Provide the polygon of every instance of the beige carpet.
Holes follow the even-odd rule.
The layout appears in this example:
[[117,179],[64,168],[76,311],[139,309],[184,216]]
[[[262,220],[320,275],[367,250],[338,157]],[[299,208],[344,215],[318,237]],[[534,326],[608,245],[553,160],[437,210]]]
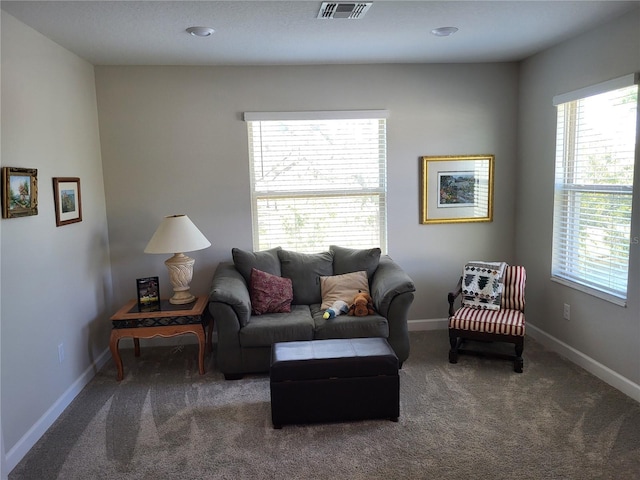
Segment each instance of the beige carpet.
[[528,338],[524,348],[524,374],[513,373],[511,362],[464,355],[456,366],[447,362],[448,343],[446,331],[411,332],[411,355],[401,371],[401,414],[399,423],[384,420],[285,427],[274,431],[270,421],[269,384],[267,375],[252,375],[238,381],[225,381],[209,356],[205,376],[197,374],[196,348],[191,345],[178,349],[164,347],[144,348],[138,360],[131,351],[124,351],[125,379],[117,383],[115,366],[110,362],[89,384],[9,476],[9,480],[76,479],[374,479],[640,479],[640,404]]

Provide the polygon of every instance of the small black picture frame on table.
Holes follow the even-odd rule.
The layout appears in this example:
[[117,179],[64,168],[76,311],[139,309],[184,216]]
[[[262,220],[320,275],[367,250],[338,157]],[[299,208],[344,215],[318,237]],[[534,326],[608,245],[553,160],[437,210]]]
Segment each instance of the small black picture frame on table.
[[159,277],[148,277],[136,279],[138,303],[138,308],[140,312],[160,311]]

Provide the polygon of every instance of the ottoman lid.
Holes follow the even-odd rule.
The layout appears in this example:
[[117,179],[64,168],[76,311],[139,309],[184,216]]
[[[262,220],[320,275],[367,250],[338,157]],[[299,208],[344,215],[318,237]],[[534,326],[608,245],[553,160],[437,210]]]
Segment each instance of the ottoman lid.
[[316,379],[364,377],[383,375],[398,375],[398,358],[385,338],[358,338],[356,339],[338,339],[275,343],[272,347],[272,352],[270,376],[271,381],[311,380]]

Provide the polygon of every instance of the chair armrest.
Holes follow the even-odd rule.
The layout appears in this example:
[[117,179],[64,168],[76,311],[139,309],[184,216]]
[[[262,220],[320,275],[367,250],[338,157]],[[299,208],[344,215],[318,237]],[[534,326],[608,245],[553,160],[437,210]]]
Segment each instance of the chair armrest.
[[415,286],[413,282],[406,272],[388,256],[384,255],[380,259],[378,267],[373,277],[371,284],[371,294],[374,304],[375,309],[383,316],[388,317],[389,309],[392,302],[395,297],[402,294],[415,292]]
[[[209,298],[210,302],[216,302],[228,305],[232,308],[236,315],[241,326],[245,326],[248,322],[251,314],[251,309],[250,296],[247,285],[244,279],[235,267],[234,262],[222,262],[218,266],[214,274]],[[217,323],[220,319],[215,320]]]
[[454,303],[456,298],[461,294],[462,286],[462,278],[461,276],[454,290],[448,293],[449,312],[449,316],[453,316],[455,313]]

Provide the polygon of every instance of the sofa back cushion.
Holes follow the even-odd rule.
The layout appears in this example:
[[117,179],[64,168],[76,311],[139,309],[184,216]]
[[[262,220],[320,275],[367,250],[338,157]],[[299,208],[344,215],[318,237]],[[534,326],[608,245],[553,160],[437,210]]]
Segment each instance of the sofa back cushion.
[[353,249],[331,245],[330,250],[333,255],[333,263],[334,275],[338,275],[360,271],[366,271],[369,279],[372,279],[375,272],[378,266],[381,253],[381,248],[361,249]]
[[281,270],[280,261],[277,253],[282,247],[277,247],[272,249],[256,252],[246,251],[236,248],[232,248],[232,255],[235,267],[241,274],[249,287],[251,280],[251,272],[252,268],[277,276],[281,276]]
[[310,305],[322,302],[320,283],[320,276],[333,276],[333,256],[331,252],[323,252],[315,254],[308,254],[295,252],[284,250],[279,250],[278,255],[280,262],[282,276],[291,279],[293,287],[293,299],[292,304],[303,305]]

